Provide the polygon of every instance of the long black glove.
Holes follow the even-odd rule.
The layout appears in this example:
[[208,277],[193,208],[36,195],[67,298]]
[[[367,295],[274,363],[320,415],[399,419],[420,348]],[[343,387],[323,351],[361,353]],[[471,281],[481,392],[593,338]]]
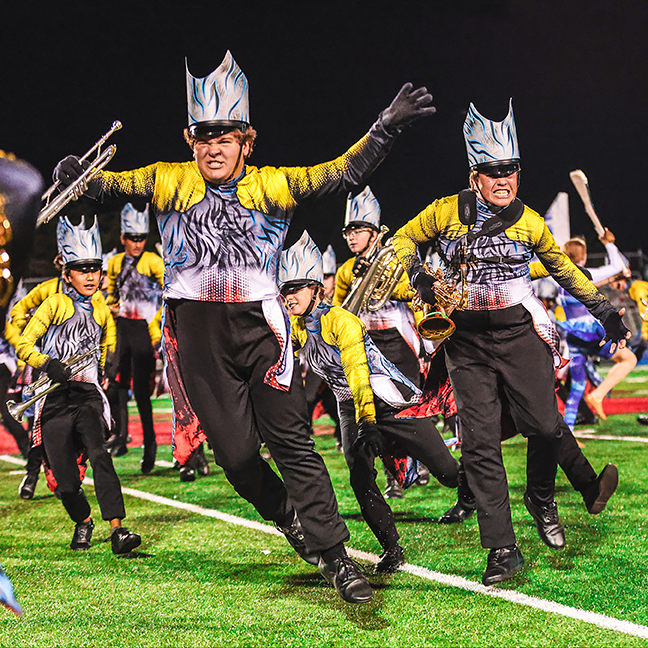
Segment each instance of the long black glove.
[[604,343],[610,340],[615,344],[618,344],[621,340],[625,341],[631,332],[624,324],[620,313],[613,311],[602,322],[605,332]]
[[359,427],[358,435],[353,445],[353,451],[357,453],[370,453],[374,456],[382,455],[384,448],[384,444],[382,435],[376,423],[368,422],[362,422]]
[[436,298],[433,287],[436,280],[428,273],[422,270],[415,274],[413,279],[412,284],[422,301],[434,307],[436,304]]
[[54,382],[63,384],[69,381],[71,374],[71,369],[61,361],[52,357],[45,366],[45,371],[48,377]]
[[81,176],[85,169],[89,166],[90,162],[87,160],[80,162],[79,158],[73,155],[69,155],[60,161],[55,168],[53,174],[53,180],[60,182],[63,188],[65,188],[71,184]]
[[423,87],[414,90],[412,83],[406,83],[400,90],[388,108],[381,113],[381,119],[384,127],[389,131],[399,131],[404,127],[423,117],[429,116],[435,113],[436,109],[432,104],[433,99],[431,94],[428,93],[427,88]]
[[355,277],[362,277],[366,274],[368,270],[372,263],[365,257],[359,255],[355,259],[352,272]]

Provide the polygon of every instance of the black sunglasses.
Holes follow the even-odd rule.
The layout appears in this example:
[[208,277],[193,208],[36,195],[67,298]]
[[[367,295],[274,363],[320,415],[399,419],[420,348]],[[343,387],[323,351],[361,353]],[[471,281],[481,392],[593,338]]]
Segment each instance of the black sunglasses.
[[125,233],[124,238],[136,243],[143,242],[146,240],[146,235],[142,234],[141,235],[135,234],[126,234]]

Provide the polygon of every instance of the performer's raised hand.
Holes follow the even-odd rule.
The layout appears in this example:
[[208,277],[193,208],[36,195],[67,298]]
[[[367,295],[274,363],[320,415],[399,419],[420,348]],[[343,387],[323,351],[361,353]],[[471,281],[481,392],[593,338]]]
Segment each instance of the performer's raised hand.
[[610,348],[612,354],[617,348],[622,350],[626,345],[626,341],[632,336],[631,331],[627,328],[623,322],[622,317],[625,313],[627,309],[623,308],[617,313],[612,311],[605,320],[601,322],[605,330],[605,336],[600,343],[601,348],[609,341],[613,341]]
[[394,129],[399,129],[410,124],[418,119],[435,114],[436,108],[432,105],[433,97],[424,86],[415,90],[412,83],[406,83],[400,90],[388,108],[383,111],[381,115],[382,123],[387,130]]

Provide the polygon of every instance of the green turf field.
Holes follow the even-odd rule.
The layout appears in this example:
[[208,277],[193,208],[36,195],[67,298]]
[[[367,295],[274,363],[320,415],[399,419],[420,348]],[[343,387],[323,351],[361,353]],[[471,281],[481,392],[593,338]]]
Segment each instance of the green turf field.
[[[0,528],[0,560],[12,579],[26,614],[21,619],[0,608],[0,646],[360,646],[648,646],[648,641],[548,612],[443,585],[406,573],[380,577],[369,575],[377,593],[374,602],[357,608],[343,603],[312,567],[301,561],[283,539],[193,513],[127,496],[128,525],[143,536],[142,553],[132,558],[112,556],[106,523],[97,522],[92,550],[75,553],[67,549],[73,528],[58,500],[51,495],[41,479],[33,501],[21,501],[16,493],[21,477],[16,466],[0,460],[0,502],[3,524]],[[528,566],[502,588],[648,626],[648,522],[644,507],[648,480],[647,443],[587,440],[585,452],[597,471],[609,460],[620,466],[620,488],[602,515],[588,516],[580,498],[559,472],[557,500],[567,532],[567,548],[555,553],[542,544],[523,504],[525,443],[518,437],[503,444],[509,476],[514,524]],[[413,488],[393,504],[408,563],[479,582],[487,554],[480,548],[475,518],[460,526],[444,527],[433,522],[454,500],[454,493],[435,484]],[[138,451],[114,461],[124,486],[260,521],[253,509],[234,494],[219,469],[191,484],[180,484],[177,471],[157,467],[149,477],[138,473]],[[330,470],[343,515],[350,527],[352,547],[379,554],[379,546],[360,517],[348,483],[346,467],[330,436],[319,436],[315,440]],[[596,426],[596,433],[620,436],[648,436],[648,429],[636,424],[636,415],[615,416]],[[96,520],[99,513],[92,487],[86,487]],[[630,382],[619,387],[630,391],[644,389],[645,384]],[[163,447],[158,458],[171,460],[170,448]]]

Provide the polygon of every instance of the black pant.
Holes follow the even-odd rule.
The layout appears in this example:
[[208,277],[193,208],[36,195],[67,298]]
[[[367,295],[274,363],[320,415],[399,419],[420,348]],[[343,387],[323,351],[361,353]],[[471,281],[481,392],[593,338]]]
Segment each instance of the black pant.
[[[183,379],[189,399],[207,436],[216,460],[237,492],[254,506],[264,519],[286,524],[293,506],[301,520],[308,549],[314,552],[322,551],[349,539],[348,530],[338,512],[337,503],[327,470],[312,441],[302,381],[296,366],[290,391],[279,391],[264,382],[265,372],[279,360],[280,348],[275,336],[265,321],[260,302],[232,303],[176,301],[170,303],[176,315],[178,355]],[[283,478],[283,482],[259,454],[261,440],[265,442]]]
[[66,387],[60,387],[47,396],[41,415],[42,440],[47,461],[54,475],[62,502],[72,520],[78,523],[90,516],[90,507],[82,490],[77,461],[78,453],[84,448],[92,467],[97,500],[104,520],[124,519],[125,513],[120,481],[115,472],[111,457],[105,447],[105,423],[103,419],[103,402],[95,386],[89,384],[71,381]]
[[[145,448],[156,441],[155,437],[151,399],[151,380],[155,370],[155,357],[146,320],[119,317],[116,321],[117,329],[117,345],[119,380],[119,388],[128,390],[132,379],[133,392],[140,416]],[[120,409],[118,428],[120,434],[125,425],[127,431],[128,410],[126,398],[126,408],[122,405]],[[123,404],[123,397],[118,401]]]
[[6,365],[2,364],[0,367],[0,414],[4,428],[12,435],[22,456],[26,459],[28,455],[29,441],[28,434],[22,425],[9,414],[6,403],[7,399],[7,393],[12,381],[12,374]]
[[527,491],[536,505],[544,506],[553,503],[561,416],[558,411],[554,387],[554,371],[552,355],[548,346],[534,331],[531,316],[522,305],[504,309],[489,311],[455,311],[453,318],[458,330],[445,342],[447,368],[454,391],[462,427],[462,453],[468,484],[476,499],[482,547],[496,548],[515,544],[515,537],[511,519],[507,479],[501,453],[501,391],[506,397],[516,429],[528,439],[527,476]]
[[367,332],[376,346],[387,359],[391,362],[414,384],[419,388],[422,383],[422,376],[417,355],[415,354],[399,332],[397,328],[391,328],[382,330],[371,330]]
[[[360,506],[363,517],[384,549],[388,549],[397,543],[399,535],[396,529],[391,509],[385,500],[376,483],[375,456],[362,452],[354,452],[352,448],[358,434],[353,400],[339,402],[343,449],[346,461],[350,471],[350,482]],[[378,427],[386,439],[396,439],[409,455],[422,462],[442,485],[454,488],[458,485],[458,464],[450,453],[438,431],[425,419],[395,419],[396,410],[377,397],[374,397]]]

